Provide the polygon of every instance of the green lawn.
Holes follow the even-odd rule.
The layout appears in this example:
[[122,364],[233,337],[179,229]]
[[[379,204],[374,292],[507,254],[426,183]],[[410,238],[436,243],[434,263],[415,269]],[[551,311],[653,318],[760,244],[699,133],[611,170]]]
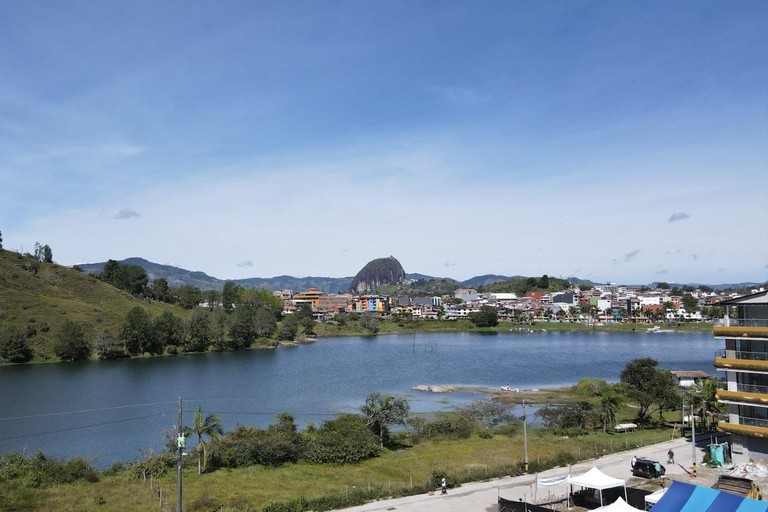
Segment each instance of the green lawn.
[[[435,485],[429,481],[432,472],[446,472],[451,480],[462,482],[482,480],[492,477],[519,473],[523,455],[522,434],[511,437],[496,435],[491,439],[478,438],[426,440],[416,445],[393,451],[387,451],[380,457],[355,465],[338,466],[334,465],[291,464],[278,468],[251,467],[232,470],[221,470],[198,476],[195,468],[184,469],[184,492],[185,510],[198,511],[224,510],[229,512],[245,510],[246,503],[252,511],[271,501],[287,501],[300,496],[310,498],[362,489],[377,489],[386,495],[420,492]],[[4,510],[2,503],[18,505],[17,510],[132,511],[160,510],[156,490],[159,485],[171,505],[176,501],[176,474],[172,471],[154,482],[129,480],[124,476],[103,477],[100,482],[61,485],[39,490],[16,487],[6,500],[0,500],[0,510]],[[667,440],[672,430],[647,431],[621,434],[595,434],[575,439],[557,437],[542,429],[529,430],[529,457],[532,468],[553,458],[563,459],[565,453],[577,460]]]

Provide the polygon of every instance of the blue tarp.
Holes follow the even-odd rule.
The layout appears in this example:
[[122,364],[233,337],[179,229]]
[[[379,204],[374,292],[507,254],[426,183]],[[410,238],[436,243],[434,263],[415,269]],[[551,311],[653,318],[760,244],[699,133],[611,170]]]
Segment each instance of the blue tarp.
[[654,512],[679,512],[688,500],[695,489],[695,486],[675,481],[673,481],[672,484],[668,490],[661,498],[657,504],[651,509]]
[[671,486],[661,498],[656,505],[652,507],[651,512],[768,512],[768,503],[728,493],[705,487],[692,485],[684,482],[673,481]]
[[720,491],[707,487],[695,486],[695,489],[684,506],[680,510],[680,512],[701,512],[707,509],[717,497]]
[[736,512],[765,512],[768,508],[768,503],[765,502],[747,498],[744,498],[741,504],[736,510]]
[[735,511],[744,500],[745,499],[741,496],[725,492],[720,492],[719,496],[716,498],[705,512]]

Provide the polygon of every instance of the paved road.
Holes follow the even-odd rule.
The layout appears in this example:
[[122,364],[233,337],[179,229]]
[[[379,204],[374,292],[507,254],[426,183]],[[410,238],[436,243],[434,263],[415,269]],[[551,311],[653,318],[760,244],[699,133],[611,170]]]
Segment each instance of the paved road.
[[[462,512],[479,511],[496,512],[498,496],[512,500],[523,499],[532,503],[535,491],[540,502],[547,498],[547,489],[535,489],[535,478],[532,474],[523,476],[495,479],[490,481],[467,484],[455,489],[451,489],[447,495],[441,496],[439,492],[432,495],[424,494],[388,500],[383,500],[356,507],[345,509],[345,512],[373,512],[377,511],[400,512]],[[687,481],[701,485],[711,486],[716,475],[714,471],[701,467],[703,439],[701,445],[697,437],[697,459],[700,465],[697,478],[692,478],[679,466],[665,463],[668,450],[672,448],[676,455],[676,460],[689,470],[692,462],[691,445],[687,439],[677,439],[625,452],[611,454],[601,458],[573,465],[572,474],[577,475],[582,474],[595,466],[610,476],[627,480],[627,486],[636,486],[649,482],[644,479],[631,476],[630,467],[630,459],[634,455],[660,461],[666,466],[666,476],[672,479]],[[540,478],[562,476],[568,473],[568,468],[556,468],[539,474]],[[553,494],[565,495],[566,489],[564,485],[551,488]]]

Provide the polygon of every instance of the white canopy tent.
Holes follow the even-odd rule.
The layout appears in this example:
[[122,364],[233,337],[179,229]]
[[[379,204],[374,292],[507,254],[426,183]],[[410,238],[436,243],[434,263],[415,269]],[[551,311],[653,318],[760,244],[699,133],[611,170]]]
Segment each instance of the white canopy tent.
[[662,488],[657,491],[653,493],[648,495],[644,497],[646,504],[646,510],[652,505],[656,504],[666,492],[668,488]]
[[642,512],[641,510],[634,507],[628,504],[620,496],[614,503],[595,509],[595,511],[612,512]]
[[567,481],[571,486],[576,485],[586,488],[594,489],[599,491],[599,501],[601,506],[604,506],[603,491],[611,488],[624,487],[624,502],[627,498],[626,485],[624,480],[608,476],[595,467],[594,467],[587,472],[581,475],[568,477]]

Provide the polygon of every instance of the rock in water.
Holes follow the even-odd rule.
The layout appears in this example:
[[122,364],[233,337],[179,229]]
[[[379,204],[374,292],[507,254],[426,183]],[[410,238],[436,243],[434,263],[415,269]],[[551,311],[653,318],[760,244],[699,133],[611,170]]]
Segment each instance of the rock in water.
[[396,284],[403,282],[405,278],[405,273],[402,266],[398,260],[392,256],[385,258],[379,258],[371,261],[362,268],[353,279],[350,289],[353,293],[363,293],[372,290],[381,285]]

